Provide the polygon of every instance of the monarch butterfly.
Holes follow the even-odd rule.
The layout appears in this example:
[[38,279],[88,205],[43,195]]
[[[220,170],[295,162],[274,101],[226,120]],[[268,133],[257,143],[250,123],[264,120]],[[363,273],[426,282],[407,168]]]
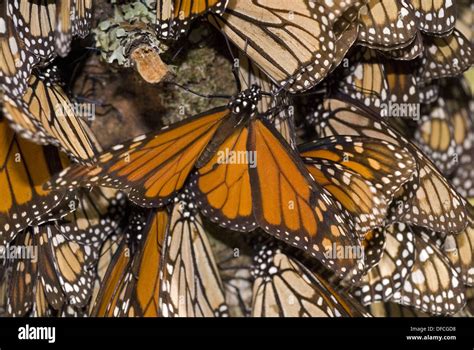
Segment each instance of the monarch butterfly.
[[394,293],[391,300],[398,303],[412,307],[431,314],[444,315],[454,314],[464,306],[466,301],[465,297],[463,284],[461,278],[449,261],[442,252],[430,239],[423,231],[417,229],[415,236],[415,244],[416,256],[414,264],[408,276],[403,283],[402,288]]
[[252,273],[255,279],[253,287],[252,312],[252,317],[300,317],[304,316],[317,317],[354,317],[369,316],[362,306],[350,296],[339,293],[325,280],[308,269],[298,261],[285,253],[280,247],[270,242],[261,246],[254,258],[254,263],[252,267]]
[[375,261],[371,264],[373,266],[361,280],[354,292],[355,296],[359,297],[364,306],[377,302],[390,300],[394,293],[402,287],[403,282],[407,277],[415,261],[415,237],[407,225],[401,223],[397,223],[386,228],[376,231],[372,237],[368,239],[367,256],[373,256]]
[[196,0],[156,0],[156,32],[159,37],[165,39],[175,39],[187,32],[193,20],[197,17],[209,12],[219,15],[225,10],[228,0],[208,0],[204,1]]
[[452,33],[445,37],[424,37],[424,44],[425,48],[418,74],[420,84],[425,84],[435,79],[439,79],[445,77],[452,77],[461,74],[473,65],[474,61],[471,42],[464,37],[462,33],[455,29]]
[[328,9],[322,4],[317,4],[308,0],[299,0],[289,3],[278,0],[262,1],[230,0],[225,12],[220,17],[209,15],[209,21],[222,31],[240,50],[246,53],[255,64],[279,86],[294,92],[298,92],[310,89],[327,76],[334,64],[338,64],[342,59],[340,51],[336,52],[334,33],[332,29],[332,23],[327,17]]
[[203,227],[202,221],[194,205],[185,194],[181,194],[172,210],[169,232],[166,241],[162,270],[162,278],[160,296],[160,310],[162,317],[222,317],[230,315],[225,301],[224,288],[206,232]]
[[119,315],[120,310],[117,306],[119,302],[119,294],[122,298],[122,300],[126,305],[131,301],[123,299],[122,291],[126,285],[125,284],[125,278],[127,270],[130,264],[131,255],[128,240],[128,238],[123,237],[118,244],[118,247],[114,247],[112,253],[112,257],[110,261],[107,265],[106,271],[99,283],[102,285],[98,291],[94,290],[92,298],[93,302],[89,309],[92,316],[109,317]]
[[[222,287],[208,242],[198,217],[188,216],[188,211],[183,212],[181,208],[186,208],[188,204],[180,203],[175,206],[170,222],[169,215],[166,209],[153,211],[143,229],[144,237],[140,239],[135,254],[130,256],[127,240],[123,240],[114,257],[104,278],[104,286],[99,294],[92,314],[100,316],[170,316],[212,316],[226,314],[223,294],[219,291]],[[200,236],[190,237],[198,232]],[[167,245],[165,253],[162,246]],[[218,286],[219,290],[213,288]]]
[[[296,134],[294,122],[294,113],[290,98],[283,95],[273,96],[263,95],[258,102],[257,107],[258,112],[263,114],[274,108],[281,109],[280,112],[272,114],[269,118],[270,122],[274,125],[276,130],[280,133],[287,143],[294,149],[296,149]],[[239,52],[238,59],[239,79],[241,83],[241,89],[249,89],[254,85],[261,87],[262,91],[275,92],[278,87],[255,65],[244,54]]]
[[466,210],[466,201],[459,195],[439,172],[429,159],[415,146],[397,132],[388,126],[380,117],[376,116],[369,110],[353,101],[349,103],[335,98],[330,98],[325,100],[320,110],[315,113],[313,121],[317,132],[320,137],[325,137],[335,135],[342,135],[365,136],[384,140],[402,148],[406,147],[415,158],[417,162],[417,174],[412,180],[403,185],[403,190],[396,198],[389,217],[392,222],[398,221],[415,225],[420,225],[435,231],[460,232],[465,228],[466,224],[465,220],[468,214]]
[[60,288],[56,297],[51,297],[50,301],[45,302],[46,297],[44,287],[47,282],[51,286],[58,286],[57,277],[54,273],[53,263],[50,258],[52,257],[44,251],[45,246],[38,245],[38,237],[32,233],[34,229],[30,228],[17,237],[15,241],[19,246],[30,247],[37,247],[36,257],[33,255],[29,258],[25,256],[25,259],[15,259],[10,261],[12,272],[7,293],[7,311],[9,315],[16,316],[24,316],[32,310],[34,305],[43,310],[47,309],[51,303],[54,307],[59,308],[64,301],[64,297]]
[[169,223],[169,215],[166,209],[162,209],[150,212],[137,209],[132,216],[127,231],[127,236],[122,239],[113,257],[103,278],[102,286],[97,296],[92,312],[92,316],[107,316],[150,317],[159,316],[159,287],[161,282],[160,271],[161,267],[163,246]]
[[[160,210],[152,214],[152,221],[144,227],[146,238],[143,243],[139,248],[138,255],[133,257],[130,268],[132,275],[128,277],[136,280],[128,283],[134,288],[131,291],[129,311],[125,309],[126,304],[122,304],[122,312],[132,316],[146,316],[144,317],[157,316],[159,313],[159,301],[160,295],[159,291],[161,280],[160,269],[162,269],[162,262],[163,246],[169,223],[169,213],[165,210]],[[128,292],[129,288],[125,289],[125,297],[129,299]]]
[[42,60],[47,62],[53,58],[56,53],[64,57],[68,53],[71,37],[77,35],[84,37],[88,32],[91,18],[92,18],[92,0],[73,0],[57,1],[37,0],[22,2],[15,0],[8,0],[7,3],[20,39],[22,40],[25,45],[26,50]]
[[369,0],[365,6],[363,6],[359,12],[359,19],[360,27],[358,40],[360,44],[373,48],[384,50],[390,50],[402,48],[407,46],[415,39],[417,34],[416,19],[413,13],[412,8],[408,2],[404,0]]
[[396,193],[401,189],[402,185],[408,182],[415,174],[416,161],[408,151],[382,140],[361,137],[339,136],[335,136],[328,138],[322,139],[300,146],[300,155],[304,160],[309,171],[318,184],[322,185],[351,215],[355,223],[355,231],[364,234],[369,230],[384,224],[389,206]]
[[56,207],[60,208],[70,202],[74,197],[75,190],[68,191],[46,190],[42,188],[43,184],[55,173],[59,171],[69,164],[65,156],[60,154],[57,149],[50,146],[40,146],[20,138],[10,129],[6,120],[1,118],[0,123],[0,187],[3,199],[0,205],[0,241],[4,244],[9,241],[21,230],[34,223],[38,224]]
[[[191,181],[191,186],[196,202],[204,214],[221,226],[244,232],[251,231],[259,226],[267,232],[291,244],[308,251],[325,265],[333,269],[338,275],[344,275],[360,268],[356,258],[335,263],[325,257],[324,253],[333,250],[335,246],[358,245],[357,240],[348,233],[348,215],[327,191],[318,184],[312,190],[312,181],[300,160],[289,149],[285,149],[283,141],[277,133],[264,121],[257,120],[254,124],[250,123],[248,128],[237,130],[224,142],[208,163],[201,167]],[[244,150],[256,152],[260,158],[258,165],[254,168],[245,163],[234,165],[219,161],[218,157],[227,151],[240,155]],[[315,206],[310,198],[314,195]]]
[[[222,226],[245,232],[251,231],[259,225],[266,231],[305,250],[325,261],[323,252],[330,248],[332,244],[343,245],[357,244],[354,238],[349,236],[346,215],[326,190],[316,185],[298,156],[266,120],[256,114],[256,105],[261,93],[259,88],[255,86],[242,92],[232,99],[228,106],[217,108],[155,133],[138,137],[99,156],[95,165],[89,166],[73,165],[50,183],[52,187],[101,186],[119,188],[127,192],[131,200],[142,206],[161,206],[167,203],[184,184],[194,165],[199,169],[191,181],[191,190],[204,215]],[[227,154],[236,154],[240,157],[259,153],[259,166],[251,166],[252,158],[237,164],[227,162]],[[340,274],[348,273],[356,263],[349,259],[341,263],[347,266],[333,266],[334,262],[325,262]],[[325,237],[321,232],[329,232]],[[285,196],[274,197],[280,193]]]
[[14,316],[22,316],[31,311],[35,314],[44,314],[48,312],[48,306],[59,311],[67,301],[72,305],[84,306],[89,299],[92,285],[94,260],[94,255],[90,248],[67,240],[61,235],[53,223],[30,228],[18,236],[19,244],[26,247],[38,247],[37,255],[30,259],[19,259],[13,260],[13,270],[12,281],[8,294],[9,313]]
[[75,113],[75,107],[69,99],[58,81],[56,69],[48,68],[44,73],[34,70],[24,95],[20,101],[7,98],[3,108],[5,116],[11,123],[13,127],[21,136],[43,144],[50,144],[58,146],[74,159],[84,162],[89,160],[100,150],[100,146],[94,135],[84,120]]
[[454,2],[449,0],[435,1],[412,0],[411,5],[414,10],[414,14],[417,19],[416,23],[419,29],[427,33],[437,35],[442,35],[451,31],[454,27],[456,21],[455,17],[456,13],[456,7]]
[[8,2],[4,1],[0,5],[0,88],[5,93],[15,99],[22,95],[27,86],[27,82],[33,66],[40,62],[38,58],[26,50],[24,43],[19,38],[8,6]]
[[81,307],[85,306],[89,300],[92,292],[93,284],[95,273],[94,269],[98,258],[98,249],[90,245],[81,244],[77,242],[68,240],[61,233],[56,225],[42,225],[33,228],[33,234],[38,235],[39,244],[45,246],[43,254],[49,254],[56,274],[60,285],[48,283],[44,284],[47,298],[49,293],[58,293],[59,288],[63,291],[65,298],[70,305]]

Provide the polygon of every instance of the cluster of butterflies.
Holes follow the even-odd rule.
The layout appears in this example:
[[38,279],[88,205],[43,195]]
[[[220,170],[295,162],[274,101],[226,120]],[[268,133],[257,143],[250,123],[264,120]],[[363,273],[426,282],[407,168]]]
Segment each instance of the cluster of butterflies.
[[54,60],[69,53],[72,41],[89,35],[94,9],[91,0],[4,0],[0,9],[0,89],[2,109],[0,120],[0,243],[5,253],[19,247],[35,247],[33,258],[0,259],[0,313],[11,316],[372,316],[470,315],[473,311],[474,255],[474,100],[463,74],[473,63],[469,1],[376,0],[156,0],[156,23],[150,23],[158,38],[171,44],[185,39],[190,29],[206,24],[220,32],[230,49],[238,91],[220,106],[103,151],[94,130],[74,111],[74,98],[62,81]]

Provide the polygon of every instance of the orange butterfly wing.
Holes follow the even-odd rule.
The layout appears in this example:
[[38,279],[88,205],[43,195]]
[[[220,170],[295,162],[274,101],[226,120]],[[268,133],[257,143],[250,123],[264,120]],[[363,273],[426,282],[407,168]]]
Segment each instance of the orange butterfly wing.
[[119,299],[119,293],[125,283],[125,278],[126,272],[130,264],[130,250],[126,241],[128,240],[124,239],[115,253],[102,282],[103,285],[96,299],[94,308],[91,312],[92,316],[107,317],[114,316],[114,311]]
[[[219,148],[212,159],[199,170],[191,185],[198,205],[203,208],[202,212],[212,220],[222,226],[245,232],[251,231],[258,226],[280,239],[309,252],[341,275],[349,272],[357,263],[352,257],[337,262],[328,260],[325,255],[340,246],[358,246],[359,242],[349,236],[349,229],[343,212],[323,188],[317,188],[301,161],[272,126],[261,120],[252,120],[248,127],[239,128]],[[236,158],[245,154],[246,158]]]
[[0,190],[1,194],[0,209],[0,242],[8,242],[21,230],[38,219],[43,218],[63,201],[69,200],[63,191],[43,190],[43,183],[49,180],[52,174],[60,171],[67,161],[55,148],[39,146],[16,136],[9,126],[4,118],[0,123]]
[[165,210],[157,210],[152,216],[150,224],[146,227],[146,239],[143,243],[141,254],[137,255],[141,259],[134,259],[132,266],[133,273],[137,278],[136,284],[134,285],[133,296],[128,314],[137,316],[152,317],[158,316],[159,298],[159,290],[161,282],[161,265],[163,248],[166,234],[168,232],[169,220],[169,213]]
[[113,147],[111,151],[102,154],[95,165],[89,166],[76,165],[67,169],[55,180],[51,182],[53,187],[75,187],[79,185],[87,187],[96,186],[113,187],[127,192],[132,201],[142,206],[155,207],[166,204],[169,200],[183,185],[195,163],[211,139],[224,118],[228,117],[229,113],[228,108],[218,108],[176,124],[170,128],[137,137],[121,145]]
[[310,173],[316,178],[317,182],[330,192],[355,218],[356,230],[365,233],[369,229],[383,225],[387,215],[388,207],[397,192],[401,190],[403,184],[407,182],[414,176],[416,169],[416,161],[408,151],[382,140],[362,137],[338,136],[323,138],[299,147],[302,156]]
[[199,176],[193,180],[191,186],[193,186],[198,206],[203,209],[201,211],[213,221],[218,223],[222,226],[231,228],[231,229],[245,232],[253,230],[257,225],[253,217],[253,204],[251,190],[249,169],[246,163],[233,163],[229,164],[229,160],[224,159],[226,154],[242,154],[247,151],[248,128],[239,128],[221,145],[209,162],[198,171]]

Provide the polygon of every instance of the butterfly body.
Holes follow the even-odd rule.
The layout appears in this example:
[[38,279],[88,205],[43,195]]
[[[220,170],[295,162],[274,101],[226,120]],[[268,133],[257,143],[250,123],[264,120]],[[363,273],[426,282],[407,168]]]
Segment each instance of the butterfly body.
[[200,168],[208,162],[217,149],[234,131],[236,129],[242,126],[246,126],[251,119],[255,119],[257,114],[257,104],[262,98],[260,86],[255,85],[237,95],[229,102],[228,107],[231,111],[230,115],[225,119],[217,129],[213,138],[195,164],[197,168]]

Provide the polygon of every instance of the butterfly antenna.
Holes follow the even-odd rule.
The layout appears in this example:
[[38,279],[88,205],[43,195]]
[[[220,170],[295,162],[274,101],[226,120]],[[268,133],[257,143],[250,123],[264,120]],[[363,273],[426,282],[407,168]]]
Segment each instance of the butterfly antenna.
[[102,52],[101,50],[95,47],[84,47],[84,48],[86,51],[78,57],[72,61],[72,64],[76,64],[76,63],[84,60],[90,53],[90,52],[94,52],[98,54]]
[[283,85],[279,87],[279,88],[272,92],[273,97],[277,97],[284,91],[289,87],[290,83],[290,80]]
[[89,51],[92,51],[98,53],[99,53],[103,50],[98,49],[100,48],[89,46],[87,46],[83,48]]
[[268,119],[273,117],[277,114],[290,107],[292,105],[290,104],[286,104],[282,105],[280,105],[270,108],[262,115]]
[[74,96],[74,99],[78,101],[78,102],[82,102],[94,104],[101,106],[105,105],[104,104],[101,100],[94,99],[83,96]]
[[193,94],[199,97],[211,99],[213,98],[217,98],[230,100],[233,97],[229,95],[211,94],[203,94],[193,90],[188,87],[185,86],[175,82],[163,82],[166,84],[175,86]]
[[316,89],[308,92],[298,94],[298,97],[317,95],[322,95],[327,93],[328,91],[329,90],[325,87],[321,87],[320,89]]
[[175,60],[185,47],[185,45],[183,45],[179,47],[173,55],[171,59],[171,62],[174,62]]
[[[226,45],[232,59],[232,71],[235,79],[237,91],[242,91],[242,86],[241,81],[239,76],[239,72],[237,72],[237,67],[235,67],[236,58],[233,53],[232,47],[226,35],[217,20],[215,20],[215,23],[218,24],[219,28],[218,28],[224,38]],[[239,63],[239,67],[240,69],[240,65]]]

